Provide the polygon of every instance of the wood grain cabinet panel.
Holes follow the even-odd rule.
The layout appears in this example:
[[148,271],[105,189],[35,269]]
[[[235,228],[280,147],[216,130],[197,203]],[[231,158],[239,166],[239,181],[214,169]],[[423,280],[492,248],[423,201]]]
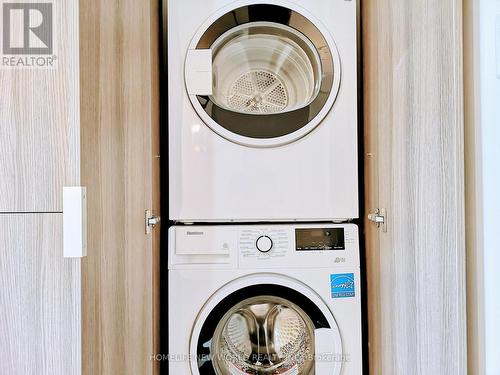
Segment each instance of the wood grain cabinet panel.
[[88,213],[88,256],[82,260],[83,320],[83,373],[87,375],[102,374],[149,375],[158,370],[159,361],[154,361],[150,358],[159,351],[158,278],[159,257],[158,226],[150,236],[145,233],[144,218],[146,208],[159,214],[159,98],[158,27],[160,14],[157,0],[146,1],[139,3],[135,0],[103,0],[96,2],[80,1],[81,79],[81,132],[82,148],[81,182],[87,187]]
[[[159,351],[159,227],[151,236],[145,233],[145,209],[159,214],[159,2],[154,0],[140,3],[134,0],[103,0],[97,1],[53,0],[58,63],[56,69],[0,70],[0,374],[150,374],[159,372],[159,363],[150,358]],[[62,189],[65,185],[82,185],[87,187],[87,224],[88,256],[80,260],[62,259]]]
[[0,374],[19,375],[81,375],[81,302],[80,259],[63,259],[62,238],[62,214],[16,214],[0,215]]
[[80,167],[79,104],[79,77],[78,0],[53,0],[54,49],[53,53],[56,57],[54,68],[7,68],[0,66],[0,212],[62,212],[62,187],[66,186],[79,185]]
[[373,223],[367,221],[368,231],[367,247],[370,367],[372,374],[463,374],[467,373],[465,291],[464,187],[463,135],[462,2],[458,0],[443,0],[431,2],[416,0],[372,0],[363,2],[364,82],[365,103],[366,195],[367,209],[386,208],[386,230],[375,228]]

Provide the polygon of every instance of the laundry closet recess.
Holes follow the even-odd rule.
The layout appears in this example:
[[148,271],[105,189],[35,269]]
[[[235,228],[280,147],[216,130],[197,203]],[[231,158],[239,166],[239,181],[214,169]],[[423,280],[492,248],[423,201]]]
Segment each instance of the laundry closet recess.
[[[161,51],[167,47],[163,32],[169,29],[159,1],[101,0],[94,2],[53,0],[56,10],[58,67],[54,70],[24,70],[0,69],[0,327],[0,374],[152,374],[169,365],[155,358],[167,349],[161,344],[166,318],[160,316],[160,280],[167,277],[167,263],[160,260],[160,231],[166,232],[168,214],[166,203],[160,213],[160,159],[164,177],[168,174],[167,155],[180,149],[160,149],[160,139],[166,140],[167,108],[166,72],[162,72]],[[464,199],[463,174],[462,2],[455,0],[424,2],[417,0],[365,0],[359,7],[362,61],[363,133],[362,149],[364,210],[359,213],[364,230],[366,265],[367,331],[369,368],[371,374],[466,374]],[[293,69],[311,73],[302,90],[282,95],[254,97],[253,105],[239,108],[241,118],[248,119],[248,111],[267,111],[275,117],[285,107],[314,106],[318,88],[328,102],[340,81],[318,81],[314,35],[304,41],[288,28],[257,24],[272,36],[278,33],[304,48],[289,51],[299,63]],[[227,130],[227,109],[241,106],[242,101],[227,102],[215,93],[207,93],[202,79],[193,83],[185,101],[195,116],[204,116],[213,128],[214,143],[225,141],[241,148],[254,136],[237,129]],[[63,258],[62,190],[64,186],[87,186],[87,257],[72,259]],[[304,136],[317,125],[284,117],[280,135],[283,144],[295,144],[291,134],[304,127]],[[226,34],[216,44],[220,59],[231,52],[231,39],[241,36]],[[189,49],[193,55],[203,56],[206,29],[200,28],[199,41]],[[258,219],[257,206],[229,214],[242,219]],[[172,207],[173,213],[188,222],[194,207]],[[163,217],[165,225],[150,230],[146,220],[155,214]],[[346,200],[339,216],[348,220],[357,207]],[[265,155],[273,151],[263,132],[257,142]],[[275,220],[290,219],[293,213],[275,195],[283,214]],[[230,218],[206,205],[206,219]],[[341,63],[356,78],[354,60]],[[341,242],[322,240],[321,246],[341,246]],[[171,170],[171,183],[178,183],[179,170]],[[356,182],[347,171],[346,191]],[[329,50],[333,68],[339,57],[333,49]],[[258,242],[264,250],[271,245],[265,237]],[[310,220],[313,214],[305,206],[300,209]],[[314,219],[324,219],[334,215],[329,211]],[[184,81],[185,67],[176,66]],[[344,144],[352,146],[353,138],[346,136]],[[168,201],[167,191],[162,190],[162,201]],[[337,163],[340,169],[358,167]],[[198,69],[194,59],[187,69]],[[216,59],[214,69],[225,67]],[[239,82],[243,88],[246,79],[243,73]],[[161,252],[167,252],[166,237]],[[230,141],[228,130],[237,135]],[[30,361],[22,360],[31,350]],[[293,145],[300,152],[303,143]],[[25,328],[30,327],[29,343]],[[318,150],[319,158],[328,154]]]

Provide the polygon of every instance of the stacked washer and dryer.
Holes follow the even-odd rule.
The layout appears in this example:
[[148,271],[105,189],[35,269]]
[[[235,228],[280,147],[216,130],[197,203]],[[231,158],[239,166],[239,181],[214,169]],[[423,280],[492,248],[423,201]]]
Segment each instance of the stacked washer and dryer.
[[357,1],[333,0],[281,1],[169,0],[167,6],[168,25],[169,217],[176,224],[169,229],[169,298],[169,373],[175,375],[295,374],[304,375],[362,374],[362,364],[359,239],[357,226],[349,222],[358,217],[357,104]]

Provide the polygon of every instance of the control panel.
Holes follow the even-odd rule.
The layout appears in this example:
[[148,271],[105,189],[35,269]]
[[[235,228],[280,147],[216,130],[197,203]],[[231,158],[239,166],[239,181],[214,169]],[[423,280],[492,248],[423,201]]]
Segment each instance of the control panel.
[[281,257],[285,255],[289,246],[289,231],[284,228],[280,227],[275,228],[253,227],[252,226],[240,229],[239,243],[240,255],[246,258],[251,257],[258,258]]
[[327,224],[303,224],[285,225],[275,224],[192,226],[177,226],[169,229],[169,262],[172,267],[179,268],[189,267],[202,268],[274,269],[281,268],[318,268],[343,265],[347,266],[359,264],[358,227],[353,224]]
[[238,243],[239,252],[238,257],[239,268],[260,268],[264,267],[271,268],[294,267],[321,267],[336,264],[347,264],[351,262],[357,262],[359,252],[356,226],[352,224],[298,224],[285,226],[281,225],[271,225],[267,226],[257,225],[251,225],[239,228]]

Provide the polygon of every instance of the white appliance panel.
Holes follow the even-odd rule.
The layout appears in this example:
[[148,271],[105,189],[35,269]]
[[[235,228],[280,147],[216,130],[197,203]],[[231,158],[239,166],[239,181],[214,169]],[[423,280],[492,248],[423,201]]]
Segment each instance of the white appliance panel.
[[[184,68],[185,58],[194,33],[207,18],[229,4],[236,6],[250,2],[210,1],[200,1],[194,6],[192,2],[168,1],[169,24],[168,35],[169,120],[170,200],[169,218],[173,220],[188,222],[213,221],[284,221],[293,220],[302,221],[339,220],[358,217],[357,107],[356,2],[312,0],[307,2],[306,14],[311,14],[320,21],[322,30],[327,30],[334,40],[341,59],[342,75],[339,94],[331,110],[317,127],[299,140],[277,147],[261,148],[244,146],[230,141],[217,134],[204,123],[194,109],[189,99],[184,78]],[[301,9],[305,4],[271,1],[267,2]]]
[[[334,319],[339,330],[342,343],[341,375],[358,375],[362,373],[361,316],[359,253],[357,227],[353,225],[317,224],[319,225],[302,225],[202,226],[190,226],[174,227],[170,229],[169,244],[169,351],[170,358],[169,369],[172,373],[192,374],[189,359],[192,355],[192,335],[198,325],[198,319],[208,307],[215,305],[211,300],[214,295],[228,295],[243,282],[255,285],[261,283],[266,284],[270,278],[280,280],[280,285],[289,285],[299,291],[308,290],[327,306],[328,312]],[[176,254],[185,252],[176,245],[191,249],[188,230],[206,238],[208,242],[216,244],[224,237],[222,233],[227,233],[231,243],[237,237],[238,246],[230,246],[229,254],[237,254],[238,262],[224,268],[212,268],[199,263],[192,250],[193,258],[181,265],[176,262]],[[345,250],[319,250],[297,251],[295,229],[312,229],[344,228],[345,239],[344,244]],[[281,256],[250,260],[242,253],[241,248],[251,249],[249,245],[255,236],[269,236],[277,248],[270,249]],[[333,298],[331,281],[332,275],[353,274],[355,295],[348,298]],[[207,246],[201,252],[206,253]],[[304,254],[297,258],[297,253]],[[300,289],[295,286],[301,284]],[[341,241],[338,247],[342,247]]]

